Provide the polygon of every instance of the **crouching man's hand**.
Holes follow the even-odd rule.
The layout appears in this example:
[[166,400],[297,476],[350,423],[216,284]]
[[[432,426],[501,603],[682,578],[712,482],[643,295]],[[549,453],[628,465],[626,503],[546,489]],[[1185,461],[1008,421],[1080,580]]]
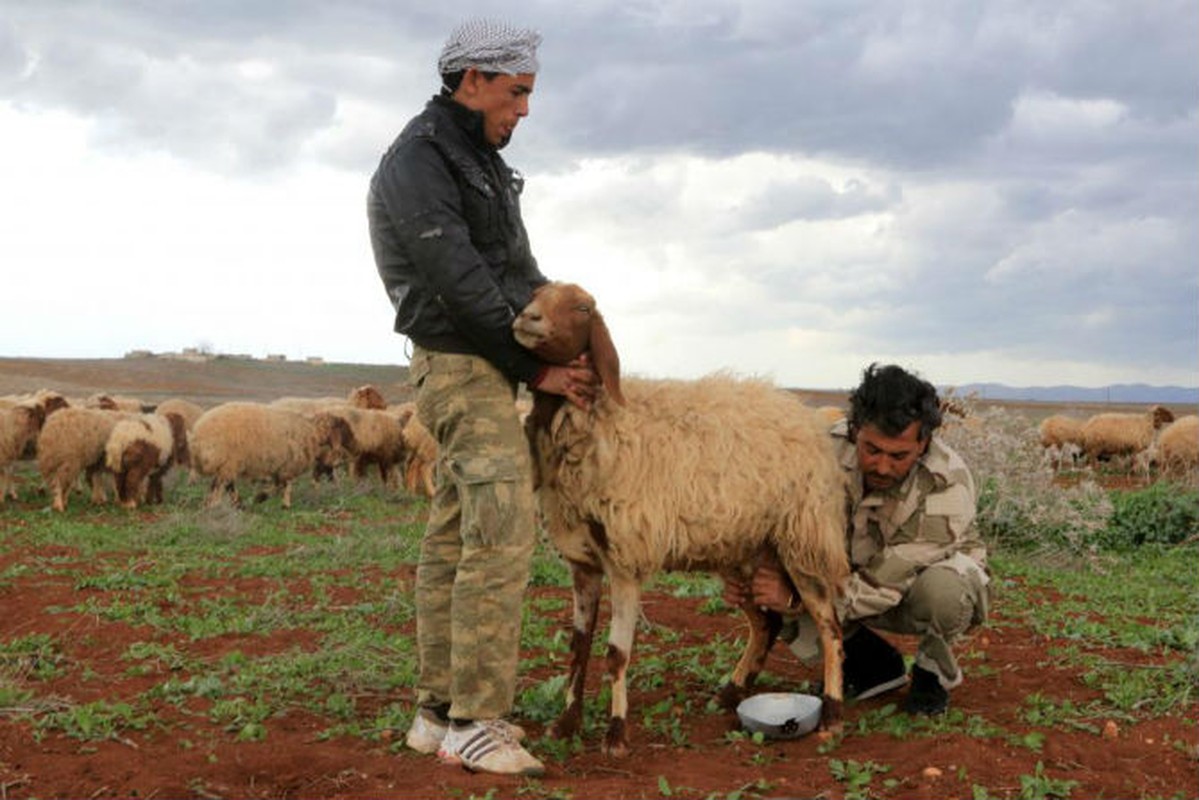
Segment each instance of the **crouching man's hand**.
[[748,585],[726,577],[723,600],[730,605],[739,607],[747,603],[782,614],[794,614],[803,608],[798,593],[793,590],[790,581],[779,566],[764,564],[757,567]]

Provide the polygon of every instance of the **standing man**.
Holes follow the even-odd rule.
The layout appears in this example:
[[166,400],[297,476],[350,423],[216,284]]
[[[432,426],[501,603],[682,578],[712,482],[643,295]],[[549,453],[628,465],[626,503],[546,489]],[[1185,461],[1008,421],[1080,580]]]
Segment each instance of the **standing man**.
[[[908,683],[903,656],[871,628],[920,637],[904,709],[911,714],[940,715],[948,708],[948,691],[962,682],[962,673],[952,651],[953,640],[986,618],[988,602],[986,551],[974,523],[976,497],[973,479],[961,457],[933,435],[942,419],[938,396],[933,385],[895,365],[867,367],[860,385],[851,393],[849,416],[830,430],[838,457],[848,479],[850,519],[847,541],[852,569],[838,607],[845,638],[844,682],[846,699],[866,699]],[[755,604],[780,613],[798,624],[785,626],[782,636],[801,660],[811,661],[820,653],[814,624],[802,609],[802,600],[777,564],[759,567],[749,586],[728,583],[725,600],[734,605],[751,596]]]
[[368,202],[369,230],[377,267],[395,312],[394,329],[413,341],[409,378],[416,388],[417,414],[439,444],[436,485],[417,569],[415,592],[419,660],[418,709],[406,740],[409,747],[472,770],[506,774],[541,775],[545,767],[519,744],[524,732],[504,719],[514,701],[522,604],[536,534],[531,457],[514,402],[520,382],[586,406],[594,396],[596,377],[588,366],[546,366],[516,343],[510,326],[537,286],[546,282],[531,252],[518,202],[524,180],[498,154],[527,113],[538,67],[539,33],[492,20],[473,20],[456,27],[442,49],[438,66],[443,87],[390,145],[371,181]]

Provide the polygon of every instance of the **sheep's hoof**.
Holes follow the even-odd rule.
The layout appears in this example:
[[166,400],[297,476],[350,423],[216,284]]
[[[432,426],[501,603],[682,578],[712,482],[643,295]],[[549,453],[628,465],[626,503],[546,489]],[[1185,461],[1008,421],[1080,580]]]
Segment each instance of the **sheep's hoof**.
[[747,697],[749,691],[744,687],[730,682],[724,684],[719,691],[716,698],[719,705],[726,710],[735,710],[739,703]]
[[613,717],[610,721],[603,746],[604,753],[615,758],[625,758],[629,753],[625,719],[618,717]]
[[843,730],[843,707],[842,700],[832,698],[826,695],[822,695],[822,701],[820,729],[835,734],[840,734]]
[[581,721],[579,714],[569,710],[561,716],[548,728],[547,733],[550,738],[559,739],[569,739],[573,737],[578,733]]

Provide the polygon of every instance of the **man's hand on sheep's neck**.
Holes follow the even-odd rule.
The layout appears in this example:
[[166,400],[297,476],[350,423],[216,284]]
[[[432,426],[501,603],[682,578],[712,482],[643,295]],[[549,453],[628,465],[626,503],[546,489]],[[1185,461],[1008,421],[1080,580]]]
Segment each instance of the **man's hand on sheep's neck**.
[[599,383],[599,379],[587,356],[584,355],[564,366],[548,365],[544,367],[532,384],[532,388],[544,392],[563,396],[575,405],[583,409],[588,409],[595,398]]

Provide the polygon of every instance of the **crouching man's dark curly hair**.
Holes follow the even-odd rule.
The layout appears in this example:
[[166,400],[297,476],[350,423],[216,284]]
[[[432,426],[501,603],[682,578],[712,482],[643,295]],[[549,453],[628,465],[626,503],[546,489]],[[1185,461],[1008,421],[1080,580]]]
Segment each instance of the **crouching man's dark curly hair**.
[[942,414],[936,389],[932,384],[896,365],[879,366],[876,361],[864,370],[861,384],[849,395],[850,409],[848,417],[849,437],[856,442],[856,433],[866,424],[872,424],[888,437],[897,437],[913,422],[920,422],[920,440],[928,439],[942,423]]

